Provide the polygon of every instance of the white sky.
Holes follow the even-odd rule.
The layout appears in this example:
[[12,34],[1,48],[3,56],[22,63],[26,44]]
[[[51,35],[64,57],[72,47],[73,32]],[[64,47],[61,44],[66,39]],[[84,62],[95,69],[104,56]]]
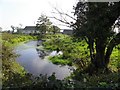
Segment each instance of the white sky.
[[[20,25],[18,24],[22,24],[24,26],[35,25],[35,21],[36,22],[38,18],[41,14],[42,13],[48,16],[52,16],[55,14],[51,13],[54,10],[55,11],[53,7],[55,7],[61,10],[62,11],[66,12],[70,14],[73,10],[73,5],[75,5],[76,1],[77,0],[0,0],[0,27],[2,27],[4,31],[5,30],[11,29],[10,27],[11,25],[18,26]],[[55,20],[51,20],[53,23],[57,25],[59,23]],[[62,28],[66,28],[67,27],[59,26]]]

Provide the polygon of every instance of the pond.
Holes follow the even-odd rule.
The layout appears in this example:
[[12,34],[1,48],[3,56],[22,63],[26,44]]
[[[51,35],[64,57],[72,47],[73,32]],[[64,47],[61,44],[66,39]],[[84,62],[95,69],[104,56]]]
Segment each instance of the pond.
[[15,52],[20,55],[19,56],[17,59],[17,62],[22,66],[24,67],[27,72],[32,74],[36,76],[40,75],[41,74],[45,75],[46,73],[48,76],[52,75],[53,72],[55,72],[55,76],[56,74],[57,79],[63,79],[71,74],[73,67],[68,66],[66,65],[67,66],[56,65],[49,61],[47,58],[52,52],[47,56],[44,57],[46,58],[43,58],[39,57],[38,50],[36,49],[37,47],[37,41],[29,41],[29,42],[22,44],[18,45],[15,49]]

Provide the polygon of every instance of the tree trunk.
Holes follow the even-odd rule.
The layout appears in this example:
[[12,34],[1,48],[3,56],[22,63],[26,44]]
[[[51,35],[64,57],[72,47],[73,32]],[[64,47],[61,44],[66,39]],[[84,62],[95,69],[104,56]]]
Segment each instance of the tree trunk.
[[91,62],[94,66],[94,67],[97,71],[99,69],[108,70],[108,67],[107,69],[110,59],[110,57],[112,53],[113,49],[116,45],[120,44],[120,33],[118,33],[110,42],[108,46],[107,45],[107,50],[105,54],[105,50],[106,46],[104,41],[106,40],[103,41],[102,39],[100,40],[96,40],[95,44],[96,42],[96,52],[95,56],[93,60],[93,62]]
[[105,40],[104,42],[101,38],[101,40],[96,40],[96,54],[94,60],[94,64],[96,68],[106,68],[105,65],[106,67],[105,62],[105,58],[104,57],[105,53],[105,49],[106,45],[105,44]]
[[94,52],[94,45],[93,47],[94,43],[94,42],[91,41],[90,46],[89,44],[90,48],[89,46],[90,50],[91,62],[90,66],[88,66],[87,70],[86,68],[86,72],[88,72],[91,76],[93,73],[97,73],[99,70],[100,69],[105,70],[106,68],[105,61],[105,57],[104,59],[105,55],[105,48],[106,44],[105,46],[105,41],[104,41],[101,39],[97,39],[95,43],[96,45],[95,49],[96,47],[96,52]]
[[91,61],[93,64],[94,60],[94,40],[91,38],[89,38],[88,41],[89,48],[90,50],[90,55]]
[[120,33],[118,33],[110,42],[107,48],[107,49],[105,57],[105,64],[108,65],[110,60],[110,57],[112,53],[113,49],[116,45],[120,44]]

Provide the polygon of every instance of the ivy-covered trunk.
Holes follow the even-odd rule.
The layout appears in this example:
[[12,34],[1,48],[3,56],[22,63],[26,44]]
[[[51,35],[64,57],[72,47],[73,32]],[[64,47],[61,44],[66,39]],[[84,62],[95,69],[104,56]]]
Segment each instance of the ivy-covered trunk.
[[96,52],[95,53],[93,49],[94,45],[93,47],[94,44],[89,43],[90,52],[91,60],[91,64],[93,64],[93,67],[89,67],[92,68],[94,67],[95,69],[93,70],[104,69],[102,70],[107,70],[108,65],[110,61],[110,57],[112,53],[113,49],[116,45],[120,44],[120,33],[118,33],[110,42],[107,46],[105,40],[104,41],[101,39],[97,39],[95,42],[95,46],[96,44],[95,48]]

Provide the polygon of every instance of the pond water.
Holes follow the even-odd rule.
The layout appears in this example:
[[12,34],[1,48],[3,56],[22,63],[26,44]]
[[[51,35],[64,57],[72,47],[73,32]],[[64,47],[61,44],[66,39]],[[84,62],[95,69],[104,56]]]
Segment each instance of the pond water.
[[[15,52],[20,55],[17,59],[17,61],[20,65],[24,67],[27,72],[32,74],[36,76],[41,74],[45,75],[46,73],[48,76],[52,75],[53,72],[55,72],[55,74],[58,80],[59,79],[63,79],[68,76],[69,76],[72,71],[71,69],[72,67],[65,65],[67,66],[56,65],[51,62],[47,59],[47,57],[46,55],[44,59],[40,58],[37,49],[36,51],[37,45],[37,41],[32,41],[22,44],[19,45],[15,48]],[[50,52],[50,54],[48,56],[52,54]]]

